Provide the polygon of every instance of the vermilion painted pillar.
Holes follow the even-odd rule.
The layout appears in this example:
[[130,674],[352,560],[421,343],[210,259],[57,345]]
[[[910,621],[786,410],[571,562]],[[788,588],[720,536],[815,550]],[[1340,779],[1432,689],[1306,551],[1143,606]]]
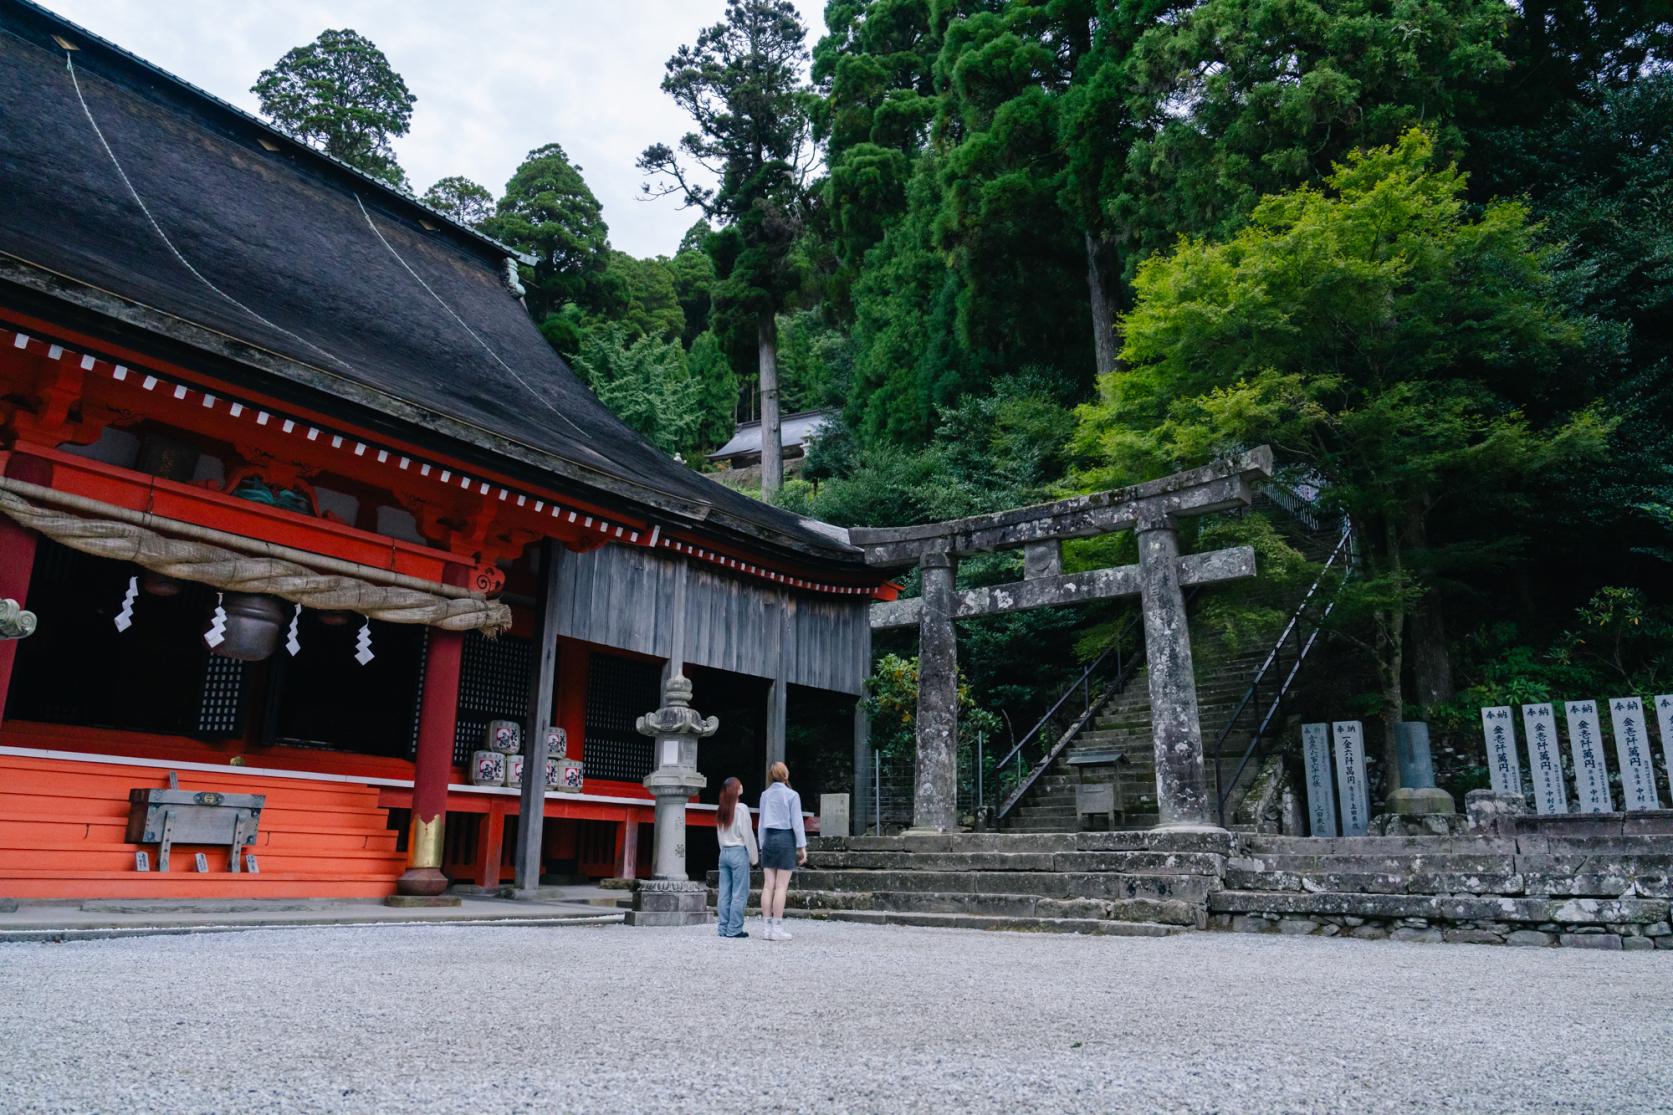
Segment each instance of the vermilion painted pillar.
[[[26,607],[38,535],[0,514],[0,598],[11,598]],[[15,455],[5,462],[4,475],[31,483],[46,485],[51,484],[51,466],[38,458]],[[0,640],[0,721],[3,721],[18,644],[16,640]]]
[[[0,599],[11,599],[23,606],[27,606],[27,595],[36,549],[36,535],[7,518],[0,517]],[[14,662],[19,644],[17,640],[0,639],[0,721],[3,721]]]
[[441,869],[448,781],[453,756],[464,634],[433,627],[429,633],[414,774],[413,803],[406,870],[397,883],[398,895],[433,896],[443,894],[449,882]]

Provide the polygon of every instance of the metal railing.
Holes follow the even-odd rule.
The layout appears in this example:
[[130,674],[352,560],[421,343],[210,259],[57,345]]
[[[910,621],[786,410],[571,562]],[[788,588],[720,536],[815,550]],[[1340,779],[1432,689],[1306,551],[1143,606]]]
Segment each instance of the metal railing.
[[[1339,586],[1315,618],[1308,615],[1308,609],[1332,575],[1330,570],[1340,562],[1342,580],[1352,575],[1354,564],[1354,536],[1349,522],[1344,518],[1339,538],[1319,574],[1292,613],[1213,746],[1213,754],[1217,816],[1221,825],[1226,823],[1226,805],[1250,763],[1262,757],[1274,723],[1281,717],[1285,700],[1338,599]],[[1228,740],[1238,732],[1245,713],[1252,709],[1258,716],[1229,781],[1222,779],[1222,756]]]
[[[1144,640],[1138,638],[1136,647],[1123,649],[1140,623],[1141,615],[1132,616],[1106,648],[1096,656],[1019,741],[993,765],[993,818],[996,824],[1006,817],[1061,754],[1114,696],[1121,692],[1145,659]],[[1107,679],[1095,695],[1093,689],[1096,680],[1107,675]],[[1061,729],[1052,737],[1046,731],[1055,724]],[[1072,716],[1065,727],[1060,717],[1067,712]],[[1052,745],[1041,750],[1042,743],[1049,738]],[[1030,752],[1038,752],[1037,757],[1028,759]],[[1077,712],[1075,698],[1080,698]]]

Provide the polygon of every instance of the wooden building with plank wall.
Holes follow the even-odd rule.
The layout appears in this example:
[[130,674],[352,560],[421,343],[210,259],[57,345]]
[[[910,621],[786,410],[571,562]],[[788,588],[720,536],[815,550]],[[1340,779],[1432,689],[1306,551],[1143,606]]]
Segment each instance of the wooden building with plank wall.
[[[758,794],[767,762],[788,756],[805,796],[850,770],[855,707],[869,669],[868,604],[893,593],[842,532],[744,497],[670,460],[613,417],[549,347],[520,303],[514,253],[25,0],[0,1],[0,594],[33,610],[40,624],[28,639],[0,642],[0,897],[337,897],[390,895],[402,878],[496,886],[508,879],[519,791],[471,784],[466,769],[491,720],[534,724],[541,663],[548,667],[551,716],[586,773],[581,793],[546,793],[542,867],[551,876],[632,876],[643,868],[651,749],[633,722],[656,707],[669,668],[693,678],[696,706],[723,726],[701,751],[709,802],[730,773]],[[130,790],[165,786],[171,771],[186,791],[264,795],[254,873],[233,870],[228,849],[204,848],[210,870],[140,871],[125,832]],[[247,661],[212,645],[223,614],[234,628],[279,626],[273,652]],[[713,824],[699,799],[688,823]]]

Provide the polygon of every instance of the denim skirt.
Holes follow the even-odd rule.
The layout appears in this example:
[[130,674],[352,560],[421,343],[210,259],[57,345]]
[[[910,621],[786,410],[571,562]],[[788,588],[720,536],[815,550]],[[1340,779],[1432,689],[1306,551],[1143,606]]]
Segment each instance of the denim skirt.
[[761,832],[760,864],[763,869],[794,870],[796,866],[796,848],[793,830],[777,828],[766,828]]

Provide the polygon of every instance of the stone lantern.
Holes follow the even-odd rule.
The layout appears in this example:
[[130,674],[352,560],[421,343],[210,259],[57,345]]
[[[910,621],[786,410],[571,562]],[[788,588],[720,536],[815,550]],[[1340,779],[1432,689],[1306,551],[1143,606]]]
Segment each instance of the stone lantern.
[[677,672],[666,682],[663,707],[638,719],[637,731],[654,739],[653,756],[656,765],[642,783],[655,799],[653,878],[636,882],[632,906],[626,918],[628,924],[666,926],[701,924],[708,921],[706,885],[686,878],[686,808],[689,797],[706,786],[706,778],[696,770],[698,739],[712,735],[718,728],[717,717],[703,717],[690,706],[692,684]]

